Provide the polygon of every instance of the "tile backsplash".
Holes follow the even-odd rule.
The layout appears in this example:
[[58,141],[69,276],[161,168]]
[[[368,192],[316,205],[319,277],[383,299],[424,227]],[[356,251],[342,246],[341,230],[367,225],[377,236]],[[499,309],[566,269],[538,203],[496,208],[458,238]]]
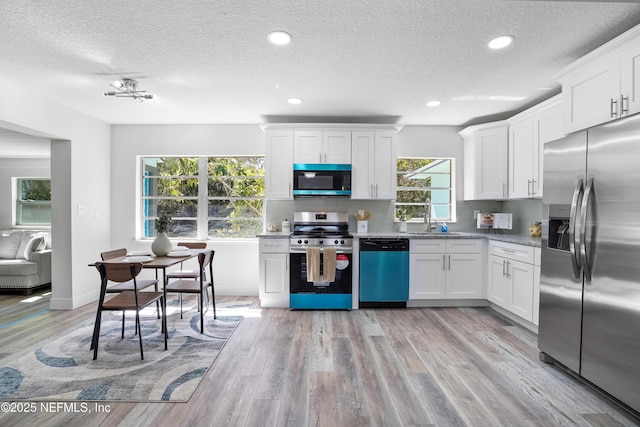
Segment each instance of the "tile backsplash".
[[[356,230],[356,221],[353,215],[359,210],[369,211],[372,215],[368,225],[369,232],[383,232],[398,231],[398,223],[394,221],[394,201],[362,200],[355,200],[340,198],[301,198],[293,200],[265,200],[265,224],[272,223],[280,224],[286,219],[292,221],[294,211],[336,211],[349,213],[349,226],[351,230]],[[542,213],[542,202],[538,200],[513,200],[511,201],[458,201],[456,205],[457,215],[457,222],[448,224],[451,231],[476,231],[476,221],[473,217],[474,209],[483,212],[513,212],[513,229],[510,234],[527,234],[530,223],[540,221]],[[424,230],[424,223],[408,223],[408,232]]]

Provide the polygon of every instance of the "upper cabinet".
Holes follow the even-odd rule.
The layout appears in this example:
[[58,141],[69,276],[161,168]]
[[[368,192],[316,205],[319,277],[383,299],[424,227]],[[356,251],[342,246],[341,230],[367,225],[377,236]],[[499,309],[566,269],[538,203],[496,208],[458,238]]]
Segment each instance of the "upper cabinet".
[[353,131],[352,136],[352,199],[378,199],[391,200],[396,198],[396,178],[395,131]]
[[294,133],[294,148],[293,155],[294,163],[314,163],[351,164],[351,131],[326,131],[304,130],[296,130]]
[[531,108],[509,119],[508,164],[508,176],[509,188],[508,195],[509,199],[541,198],[543,185],[542,181],[543,173],[543,153],[544,143],[563,137],[560,94]]
[[556,78],[562,84],[562,98],[565,129],[567,133],[573,132],[623,117],[640,111],[640,27],[635,27],[570,65]]
[[293,130],[281,129],[276,129],[272,130],[266,130],[265,135],[265,198],[270,199],[283,199],[288,200],[293,199],[293,148],[294,134]]
[[502,121],[467,127],[458,133],[463,137],[464,200],[502,200],[508,197],[508,125],[507,121]]

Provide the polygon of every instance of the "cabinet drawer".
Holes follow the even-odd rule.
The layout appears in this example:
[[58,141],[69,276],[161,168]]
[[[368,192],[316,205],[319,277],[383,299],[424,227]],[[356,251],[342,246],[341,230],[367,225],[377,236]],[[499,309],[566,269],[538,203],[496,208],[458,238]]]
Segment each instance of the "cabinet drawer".
[[410,253],[445,253],[446,247],[446,239],[410,239]]
[[265,239],[261,238],[259,241],[259,249],[260,253],[289,253],[289,238],[281,239]]
[[446,242],[446,251],[448,254],[463,253],[483,253],[483,239],[447,239]]
[[530,264],[534,264],[534,247],[530,246],[522,245],[492,240],[489,243],[489,254],[513,260],[524,262]]

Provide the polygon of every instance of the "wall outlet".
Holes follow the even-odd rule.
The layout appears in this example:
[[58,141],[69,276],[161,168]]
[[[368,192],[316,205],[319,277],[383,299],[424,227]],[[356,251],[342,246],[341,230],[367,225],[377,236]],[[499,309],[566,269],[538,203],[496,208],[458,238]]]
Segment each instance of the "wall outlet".
[[473,218],[476,219],[477,219],[480,214],[480,211],[478,210],[474,210],[473,213]]

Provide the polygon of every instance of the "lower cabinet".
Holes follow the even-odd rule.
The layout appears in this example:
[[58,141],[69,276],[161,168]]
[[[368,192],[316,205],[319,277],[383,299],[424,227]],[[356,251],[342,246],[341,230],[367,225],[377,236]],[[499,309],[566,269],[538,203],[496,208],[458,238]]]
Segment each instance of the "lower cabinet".
[[506,242],[500,242],[491,240],[489,244],[487,296],[489,301],[529,322],[537,324],[537,308],[536,275],[539,282],[539,267],[534,266],[534,248],[529,246],[514,244]]
[[260,264],[259,269],[259,292],[260,302],[262,307],[279,307],[284,308],[289,307],[289,289],[290,275],[289,252],[289,243],[288,239],[261,239],[259,244],[260,248],[259,260]]
[[409,298],[413,300],[426,299],[474,299],[483,298],[483,240],[479,239],[411,239],[410,244],[410,291]]

